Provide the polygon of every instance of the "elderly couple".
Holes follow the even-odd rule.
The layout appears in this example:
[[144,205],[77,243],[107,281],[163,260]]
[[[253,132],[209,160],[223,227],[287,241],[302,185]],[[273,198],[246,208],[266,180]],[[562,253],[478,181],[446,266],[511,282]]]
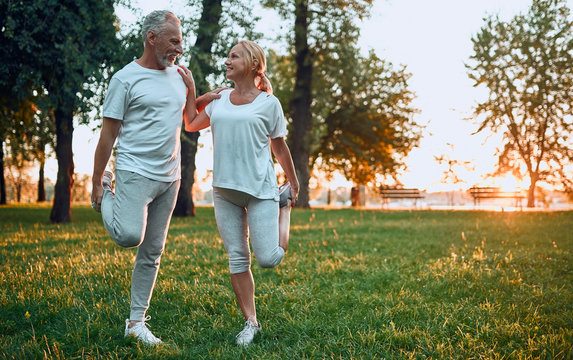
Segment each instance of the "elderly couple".
[[[180,183],[180,130],[183,122],[186,131],[197,131],[212,126],[214,150],[213,189],[215,215],[219,232],[228,254],[232,286],[245,319],[245,326],[236,339],[238,345],[248,345],[262,328],[256,317],[253,277],[250,268],[251,263],[249,237],[257,261],[261,267],[276,267],[284,257],[288,242],[291,205],[296,203],[299,186],[289,149],[285,142],[286,124],[280,103],[272,94],[271,84],[264,74],[266,63],[264,51],[252,41],[241,41],[232,48],[226,61],[226,77],[234,83],[234,89],[219,89],[196,98],[195,85],[191,72],[183,66],[174,66],[175,58],[182,53],[182,34],[178,18],[170,11],[154,11],[144,19],[142,34],[145,47],[142,56],[127,65],[112,77],[103,107],[103,124],[94,159],[92,206],[101,213],[105,227],[115,242],[124,247],[138,247],[131,283],[131,311],[125,327],[125,337],[133,337],[149,346],[163,343],[146,327],[146,317]],[[290,181],[279,189],[269,147]],[[116,139],[115,193],[112,189],[113,174],[105,170]]]

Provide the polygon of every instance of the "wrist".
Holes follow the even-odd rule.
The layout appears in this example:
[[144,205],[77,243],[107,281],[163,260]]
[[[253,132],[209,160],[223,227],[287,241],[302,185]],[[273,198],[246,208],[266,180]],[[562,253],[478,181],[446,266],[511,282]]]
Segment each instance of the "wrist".
[[99,176],[93,175],[92,178],[92,184],[94,187],[100,185],[101,187],[102,182],[103,174]]

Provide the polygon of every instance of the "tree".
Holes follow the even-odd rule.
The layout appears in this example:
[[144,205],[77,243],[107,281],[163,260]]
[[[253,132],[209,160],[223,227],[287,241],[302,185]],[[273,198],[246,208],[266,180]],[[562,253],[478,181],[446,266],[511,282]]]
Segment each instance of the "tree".
[[299,0],[268,0],[263,2],[264,5],[277,9],[283,17],[293,21],[292,57],[295,77],[292,90],[287,99],[282,98],[283,106],[291,119],[291,131],[288,141],[300,186],[300,192],[297,205],[301,207],[309,207],[309,186],[311,163],[312,144],[316,144],[316,123],[313,119],[312,102],[314,71],[317,55],[316,45],[322,43],[329,45],[338,41],[349,43],[347,34],[335,33],[340,36],[337,40],[333,35],[333,28],[340,20],[353,16],[355,7],[359,17],[365,15],[364,5],[370,3],[370,1],[335,2]]
[[321,159],[319,168],[327,172],[340,171],[357,185],[373,183],[380,177],[393,176],[405,166],[404,160],[409,151],[418,143],[419,133],[412,116],[416,111],[410,104],[414,97],[407,84],[410,74],[406,73],[405,68],[395,71],[391,64],[380,59],[372,52],[366,57],[358,57],[340,58],[335,73],[328,71],[334,67],[317,67],[325,74],[319,77],[321,81],[317,80],[317,85],[324,89],[335,89],[331,92],[323,92],[316,102],[324,116],[325,131],[321,134],[319,146],[311,155],[311,160]]
[[[475,166],[472,165],[472,161],[463,160],[452,158],[448,153],[443,153],[438,156],[434,156],[435,161],[440,165],[447,165],[446,169],[442,173],[442,177],[439,181],[443,184],[447,184],[458,185],[466,182],[459,175],[459,170],[471,171],[475,171]],[[454,191],[449,191],[447,194],[448,201],[448,205],[453,206],[454,204]],[[453,154],[455,152],[454,145],[450,143],[447,143],[448,146]]]
[[[2,143],[9,147],[12,158],[11,162],[14,163],[14,159],[19,158],[28,161],[38,161],[39,165],[37,202],[46,201],[46,196],[44,182],[44,169],[46,149],[46,145],[52,145],[52,138],[53,134],[52,125],[45,117],[47,117],[37,108],[38,96],[33,96],[28,99],[21,99],[17,102],[9,100],[9,97],[0,101],[4,105],[0,105],[0,132],[2,134]],[[1,175],[3,199],[0,203],[6,204],[5,190],[4,169],[7,164],[4,160],[4,153],[2,149],[1,158],[2,164],[2,171]]]
[[292,121],[288,140],[301,186],[299,206],[309,207],[308,188],[311,168],[316,165],[322,170],[328,172],[339,170],[358,184],[368,183],[378,175],[393,175],[404,165],[403,160],[408,151],[417,144],[419,136],[411,116],[416,110],[409,105],[414,95],[407,89],[407,81],[410,76],[404,68],[394,71],[390,63],[381,60],[372,52],[366,57],[362,56],[357,45],[360,32],[355,20],[367,17],[372,1],[289,1],[267,0],[264,5],[275,7],[287,19],[294,13],[294,36],[292,53],[282,56],[272,53],[273,70],[279,73],[277,94]]
[[7,203],[6,192],[6,185],[5,174],[4,170],[5,166],[4,156],[5,156],[4,146],[4,142],[1,138],[0,141],[0,205],[4,205]]
[[[199,21],[197,32],[197,36],[193,50],[193,59],[189,66],[194,75],[197,91],[200,94],[207,92],[209,88],[206,80],[206,76],[214,72],[212,56],[212,50],[215,40],[221,29],[220,21],[222,14],[222,0],[203,0],[201,17]],[[196,169],[195,162],[195,158],[198,146],[199,132],[190,132],[182,131],[181,138],[181,184],[173,214],[175,216],[195,216],[195,208],[192,196],[192,189]]]
[[31,160],[35,160],[39,164],[38,173],[37,196],[37,202],[42,202],[46,201],[45,181],[45,172],[46,150],[47,146],[55,148],[53,141],[53,123],[49,121],[49,117],[44,113],[37,109],[33,112],[33,116],[25,131],[26,138],[29,144],[29,150]]
[[23,188],[28,179],[27,174],[32,159],[30,150],[32,146],[27,131],[33,121],[34,115],[36,108],[34,104],[28,101],[23,100],[18,103],[19,106],[16,110],[12,103],[12,108],[6,106],[2,107],[2,112],[3,118],[12,120],[11,126],[4,131],[4,140],[3,142],[6,146],[6,153],[7,157],[3,159],[3,166],[7,171],[6,173],[16,193],[16,201],[20,202]]
[[2,170],[1,177],[0,204],[7,204],[6,187],[7,183],[6,179],[6,175],[10,176],[10,181],[16,188],[17,197],[19,202],[22,182],[22,168],[27,167],[30,160],[30,150],[32,146],[29,135],[27,130],[30,128],[33,121],[35,112],[37,109],[35,105],[27,99],[8,96],[2,92],[0,96],[0,129],[2,150],[1,153],[1,160]]
[[569,19],[570,11],[563,0],[534,0],[527,14],[515,16],[510,22],[503,22],[496,16],[489,16],[476,36],[472,38],[474,52],[467,67],[469,76],[475,82],[475,86],[485,86],[489,91],[489,97],[477,105],[474,115],[482,121],[476,133],[486,129],[503,133],[503,148],[498,151],[498,162],[495,174],[511,172],[518,176],[528,176],[530,181],[527,206],[532,208],[535,204],[535,191],[537,183],[542,181],[562,187],[567,191],[573,190],[573,179],[566,169],[573,162],[573,117],[573,22]]
[[1,71],[3,76],[20,78],[10,82],[16,84],[16,92],[30,89],[26,87],[17,85],[31,82],[34,88],[42,88],[41,93],[46,105],[44,109],[48,117],[54,124],[56,142],[55,149],[58,165],[58,170],[53,207],[50,216],[52,223],[71,222],[71,210],[70,206],[74,167],[72,149],[74,115],[89,112],[90,104],[89,100],[94,94],[94,86],[102,82],[107,73],[105,65],[111,63],[119,46],[113,0],[83,0],[79,1],[63,0],[58,1],[40,0],[35,2],[25,1],[4,3],[6,19],[2,29],[3,47],[1,63],[17,63],[26,70],[13,73],[9,71]]
[[[5,169],[8,163],[4,157],[15,149],[10,149],[10,140],[21,135],[23,124],[28,122],[31,117],[31,99],[33,98],[34,76],[29,76],[34,70],[25,62],[14,61],[25,57],[26,41],[20,41],[16,43],[11,40],[15,37],[12,31],[15,22],[10,15],[9,11],[10,1],[0,1],[0,11],[3,15],[0,19],[0,38],[3,46],[0,46],[0,59],[5,60],[0,62],[0,182],[0,204],[6,204],[7,200],[6,193],[6,174]],[[11,46],[5,46],[11,42]]]
[[[8,156],[5,160],[5,162],[7,173],[7,178],[9,185],[13,193],[12,199],[19,203],[23,201],[23,197],[30,198],[31,178],[29,174],[32,163],[28,157],[26,157],[26,152],[18,150],[14,152],[9,151]],[[24,145],[24,142],[15,142],[10,144],[10,148],[16,148]]]

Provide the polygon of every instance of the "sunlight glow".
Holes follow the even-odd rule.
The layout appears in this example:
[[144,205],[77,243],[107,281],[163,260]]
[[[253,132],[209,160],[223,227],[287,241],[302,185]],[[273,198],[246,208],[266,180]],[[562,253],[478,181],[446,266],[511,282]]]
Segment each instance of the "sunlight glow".
[[503,177],[498,177],[493,179],[494,183],[500,187],[502,191],[518,191],[523,190],[527,188],[527,186],[523,180],[519,180],[512,175],[508,174]]
[[[530,180],[519,180],[511,175],[495,178],[486,178],[485,174],[492,172],[497,160],[495,153],[501,142],[502,135],[485,132],[473,135],[478,125],[468,120],[477,102],[488,95],[484,88],[475,88],[468,76],[464,65],[472,51],[471,38],[483,24],[484,16],[495,13],[505,20],[527,10],[531,1],[515,0],[493,0],[471,1],[447,0],[435,2],[419,0],[386,1],[375,0],[370,18],[363,21],[361,28],[360,47],[365,51],[374,50],[378,56],[391,62],[397,67],[404,65],[413,74],[408,86],[417,96],[413,105],[421,110],[414,120],[425,127],[424,135],[418,148],[412,149],[406,161],[408,169],[398,177],[404,187],[421,189],[429,192],[464,191],[473,186],[494,186],[506,191],[527,190]],[[99,133],[92,130],[101,120],[96,118],[92,124],[76,126],[74,133],[74,160],[77,174],[91,174],[93,169],[93,158]],[[211,189],[212,153],[211,133],[207,130],[201,133],[196,161],[197,168],[195,188],[205,193]],[[155,9],[169,8],[178,13],[184,12],[186,2],[175,0],[132,0],[131,4],[135,10],[124,9],[117,14],[124,26],[134,23],[141,16]],[[343,187],[348,189],[354,185],[338,172],[329,178],[315,171],[310,181],[311,188],[336,189]],[[447,155],[450,159],[471,162],[472,169],[456,168],[456,174],[462,181],[455,183],[442,180],[447,167],[436,162],[434,156]],[[262,21],[256,29],[266,34],[261,43],[267,47],[276,46],[272,39],[282,27],[277,25],[274,21]],[[53,155],[46,163],[46,176],[55,182],[57,171],[57,163]],[[573,0],[567,0],[567,5],[573,9]],[[263,19],[269,19],[272,14],[265,12]]]

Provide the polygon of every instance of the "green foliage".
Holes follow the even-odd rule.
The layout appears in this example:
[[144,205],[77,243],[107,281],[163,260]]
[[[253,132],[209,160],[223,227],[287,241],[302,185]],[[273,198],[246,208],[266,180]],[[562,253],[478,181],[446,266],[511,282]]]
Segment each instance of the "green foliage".
[[496,16],[489,17],[478,34],[472,39],[474,50],[468,69],[470,78],[475,81],[475,86],[485,86],[489,92],[489,97],[477,106],[475,113],[481,122],[478,132],[488,128],[495,132],[503,132],[503,147],[499,152],[498,173],[511,172],[519,176],[527,176],[532,180],[528,204],[532,205],[536,181],[544,181],[569,191],[573,190],[572,176],[566,169],[573,161],[573,73],[571,65],[573,61],[573,23],[570,17],[570,11],[563,0],[534,0],[528,13],[517,16],[508,22],[503,22]]
[[[104,66],[113,58],[119,47],[119,41],[116,35],[116,20],[113,10],[114,2],[110,0],[98,1],[63,1],[44,0],[36,1],[5,2],[6,21],[3,25],[3,36],[2,67],[10,67],[15,61],[20,67],[19,72],[2,71],[3,83],[7,83],[4,76],[8,74],[8,80],[16,76],[15,84],[33,85],[33,89],[44,89],[46,98],[45,108],[52,109],[59,107],[81,112],[87,111],[86,104],[83,100],[88,99],[94,94],[91,86],[101,80]],[[29,92],[29,86],[20,86],[12,90]]]
[[[189,1],[186,13],[191,15],[181,16],[183,32],[185,38],[185,42],[189,47],[178,62],[188,64],[194,75],[199,95],[217,87],[221,87],[226,83],[224,62],[231,48],[241,39],[256,41],[263,36],[254,30],[255,23],[261,19],[256,14],[252,14],[253,0],[235,1],[228,0],[219,1],[205,0],[199,5],[199,1]],[[219,2],[221,7],[221,15],[218,23],[201,23],[200,19],[202,6],[210,7],[218,6]],[[207,49],[201,48],[202,43],[199,38],[214,36],[213,45]]]
[[[0,85],[7,86],[7,94],[13,93],[16,98],[16,106],[20,106],[21,100],[32,101],[42,114],[37,119],[54,122],[54,132],[47,136],[55,139],[55,149],[58,162],[58,178],[55,189],[54,207],[50,218],[55,222],[71,222],[70,208],[73,167],[72,140],[73,136],[73,119],[75,115],[85,115],[80,118],[86,121],[86,115],[95,105],[88,100],[93,98],[98,88],[109,74],[108,70],[119,49],[120,42],[117,36],[117,20],[114,14],[114,0],[46,0],[28,1],[3,1],[1,7],[5,16],[2,26],[2,49],[0,55]],[[0,106],[5,106],[7,95],[3,91],[0,95]],[[11,118],[2,118],[3,127],[10,126]],[[53,129],[49,126],[41,126],[42,130]],[[20,68],[14,72],[14,64]]]
[[[392,176],[396,174],[405,166],[404,158],[417,143],[420,135],[412,116],[415,111],[410,104],[414,95],[409,91],[407,82],[410,76],[404,69],[394,70],[392,64],[380,59],[372,52],[366,57],[350,57],[319,66],[321,73],[315,81],[316,88],[333,89],[329,92],[317,93],[318,103],[324,116],[326,131],[322,134],[319,148],[313,153],[314,157],[320,159],[321,168],[327,172],[339,170],[350,180],[357,184],[374,183],[380,175]],[[345,64],[343,69],[341,63]]]
[[[365,56],[361,55],[357,44],[360,33],[355,20],[367,17],[372,1],[309,1],[308,34],[312,65],[311,97],[312,123],[309,127],[308,139],[310,150],[309,162],[327,173],[339,171],[357,184],[374,183],[377,176],[392,176],[405,166],[403,159],[411,149],[417,145],[420,135],[411,115],[417,111],[410,105],[413,97],[407,83],[410,76],[403,67],[395,71],[391,63],[380,59],[372,52]],[[289,107],[294,97],[296,65],[293,60],[296,55],[294,50],[287,54],[274,54],[270,57],[276,94],[289,114],[295,127],[294,110]],[[265,5],[275,7],[287,20],[291,17],[297,2],[281,1],[265,1]]]
[[[52,111],[57,108],[64,108],[77,115],[85,122],[89,121],[88,113],[94,109],[99,109],[104,88],[108,80],[126,58],[133,59],[135,46],[137,52],[141,47],[141,40],[134,46],[133,33],[128,34],[120,40],[116,35],[118,23],[113,12],[113,1],[59,1],[44,0],[40,1],[0,1],[0,11],[7,16],[2,18],[2,45],[0,52],[0,88],[6,92],[0,92],[0,103],[9,108],[17,109],[23,106],[20,102],[30,101],[35,105],[37,117],[38,136],[43,135],[43,144],[54,142],[54,125],[48,123],[54,121]],[[15,120],[8,115],[0,119],[4,127],[12,127]]]
[[500,213],[481,211],[437,211],[293,210],[291,243],[286,257],[276,269],[262,269],[253,261],[258,316],[264,330],[246,350],[234,345],[234,336],[242,327],[242,317],[234,299],[224,247],[217,232],[212,208],[198,208],[196,218],[173,219],[150,310],[152,331],[168,344],[153,350],[123,338],[123,322],[129,311],[129,289],[135,249],[121,249],[110,240],[97,213],[86,206],[74,208],[75,224],[51,225],[43,221],[50,210],[44,206],[8,206],[0,209],[0,358],[92,359],[228,359],[247,358],[270,359],[474,359],[571,359],[573,336],[573,235],[571,228],[573,212],[530,212]]

